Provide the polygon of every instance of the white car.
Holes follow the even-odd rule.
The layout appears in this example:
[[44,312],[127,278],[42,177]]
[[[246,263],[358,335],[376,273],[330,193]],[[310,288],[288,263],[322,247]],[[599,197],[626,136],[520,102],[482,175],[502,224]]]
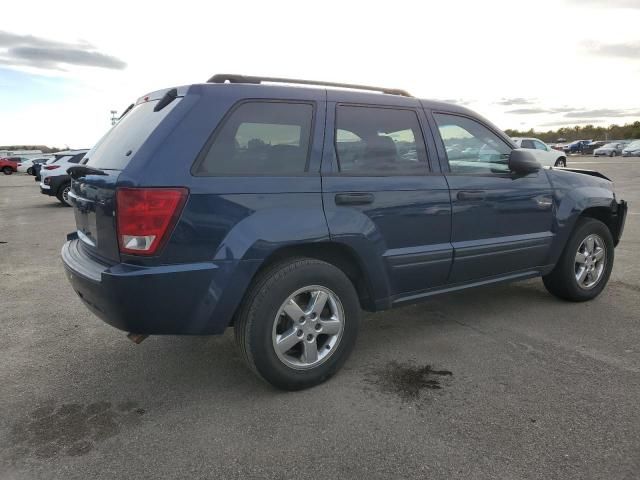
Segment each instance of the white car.
[[45,154],[40,156],[35,156],[31,158],[24,158],[17,168],[18,172],[24,173],[28,173],[30,175],[35,175],[33,165],[34,167],[34,162],[42,161],[40,162],[43,163],[54,157]]
[[67,169],[78,164],[84,157],[88,150],[74,150],[76,151],[64,152],[68,154],[61,156],[57,156],[53,162],[47,162],[47,164],[43,165],[40,171],[40,189],[42,194],[54,196],[64,205],[71,206],[68,196],[70,190],[71,180],[67,172]]
[[519,148],[530,149],[540,164],[544,167],[566,167],[567,164],[566,153],[553,149],[540,140],[535,138],[525,138],[517,137],[512,139]]

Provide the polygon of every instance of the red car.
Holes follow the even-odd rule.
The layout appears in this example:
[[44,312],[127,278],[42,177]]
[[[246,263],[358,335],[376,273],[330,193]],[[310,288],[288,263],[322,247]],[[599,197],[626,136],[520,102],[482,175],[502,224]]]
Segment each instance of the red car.
[[6,175],[10,175],[15,172],[17,172],[17,167],[20,161],[20,157],[10,157],[6,158],[0,158],[0,170]]

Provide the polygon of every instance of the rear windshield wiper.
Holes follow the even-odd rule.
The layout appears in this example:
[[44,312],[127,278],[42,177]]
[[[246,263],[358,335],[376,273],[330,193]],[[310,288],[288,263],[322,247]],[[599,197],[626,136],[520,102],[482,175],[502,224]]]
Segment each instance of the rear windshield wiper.
[[78,179],[87,175],[100,175],[104,176],[108,174],[101,170],[83,165],[77,165],[67,169],[67,173],[74,179]]

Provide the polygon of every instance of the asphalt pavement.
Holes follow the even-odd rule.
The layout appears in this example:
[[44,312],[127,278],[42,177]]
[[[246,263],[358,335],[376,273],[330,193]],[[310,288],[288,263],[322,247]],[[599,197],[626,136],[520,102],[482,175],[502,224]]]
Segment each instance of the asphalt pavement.
[[256,378],[242,362],[230,331],[219,337],[150,337],[138,346],[88,312],[67,283],[58,254],[67,233],[75,230],[72,210],[39,193],[36,182],[25,174],[0,177],[0,479],[240,479],[339,479],[638,479],[640,471],[640,159],[570,157],[569,166],[598,170],[615,180],[617,194],[630,202],[629,216],[609,285],[597,300],[580,304],[566,303],[547,294],[539,279],[439,296],[421,304],[365,316],[356,348],[343,370],[325,384],[306,391],[291,393],[279,392]]

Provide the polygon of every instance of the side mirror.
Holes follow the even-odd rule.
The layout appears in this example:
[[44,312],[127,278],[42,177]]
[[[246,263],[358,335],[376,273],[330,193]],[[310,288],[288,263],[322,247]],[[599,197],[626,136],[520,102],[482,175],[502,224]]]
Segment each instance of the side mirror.
[[534,155],[529,151],[525,149],[515,149],[511,151],[508,162],[508,166],[511,171],[518,174],[527,174],[537,172],[542,168],[540,163],[536,159]]

